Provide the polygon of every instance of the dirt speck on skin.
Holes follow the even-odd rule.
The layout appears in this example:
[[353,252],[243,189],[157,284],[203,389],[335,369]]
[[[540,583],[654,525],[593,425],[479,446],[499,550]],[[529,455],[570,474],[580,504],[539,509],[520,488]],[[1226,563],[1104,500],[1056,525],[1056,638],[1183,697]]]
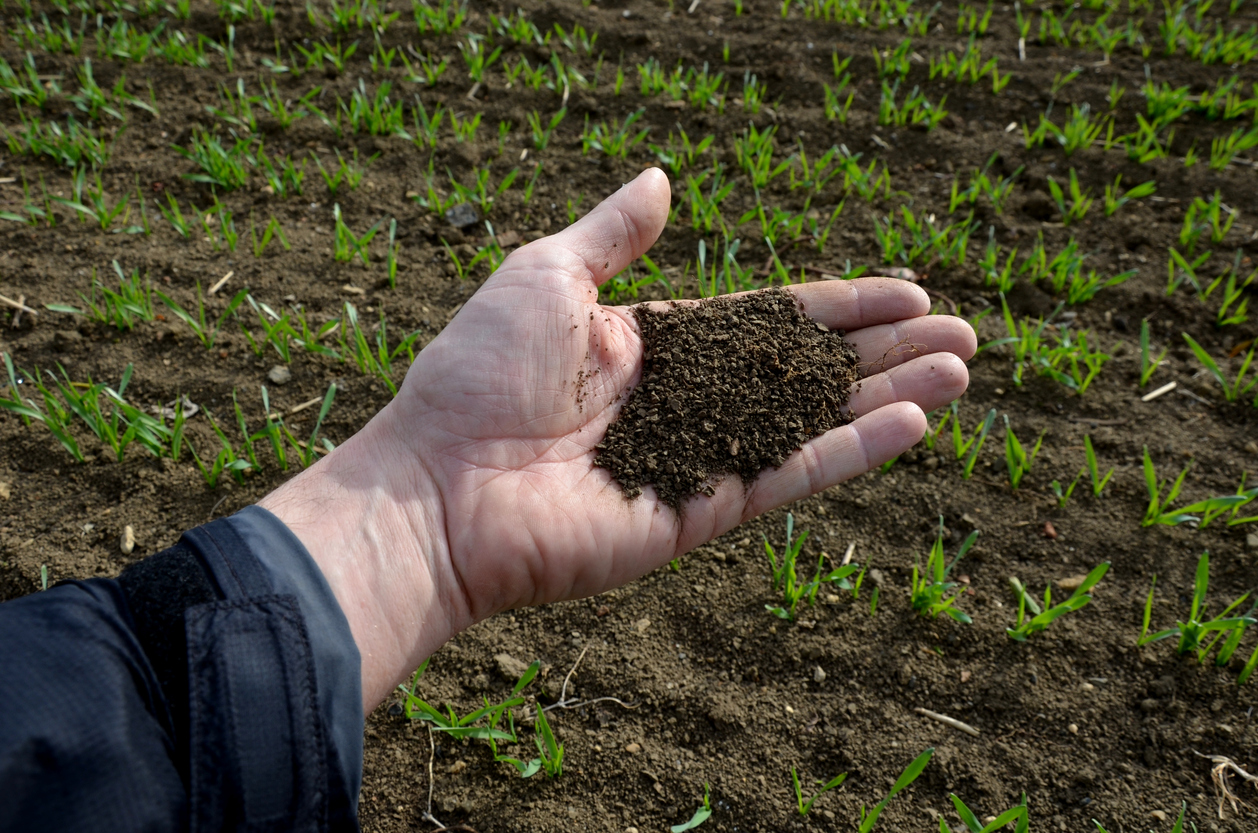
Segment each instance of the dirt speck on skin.
[[630,499],[639,496],[645,484],[653,484],[661,500],[676,510],[685,499],[699,493],[710,494],[721,475],[736,474],[747,484],[766,468],[780,465],[805,442],[853,419],[846,409],[851,387],[859,377],[858,356],[841,331],[830,331],[805,315],[790,292],[777,288],[737,297],[722,297],[689,304],[672,304],[662,312],[643,305],[632,308],[644,341],[644,361],[641,380],[597,448],[595,464],[608,469]]

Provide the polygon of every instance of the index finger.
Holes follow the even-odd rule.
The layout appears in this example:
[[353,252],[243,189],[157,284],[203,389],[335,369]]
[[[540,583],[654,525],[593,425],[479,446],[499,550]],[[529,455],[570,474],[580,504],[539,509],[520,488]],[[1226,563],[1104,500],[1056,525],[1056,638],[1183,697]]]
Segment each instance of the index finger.
[[785,288],[794,294],[808,316],[829,328],[849,331],[928,315],[930,308],[930,299],[926,292],[912,283],[894,278],[872,277],[850,280],[835,281],[829,280],[812,283],[790,285]]
[[[926,292],[912,283],[892,278],[871,277],[849,280],[787,285],[783,288],[795,295],[806,315],[830,329],[841,329],[847,332],[925,316],[930,311],[930,300]],[[647,302],[649,306],[661,311],[676,303],[695,304],[699,300],[683,300],[676,302]],[[732,298],[761,290],[748,290],[719,297]]]

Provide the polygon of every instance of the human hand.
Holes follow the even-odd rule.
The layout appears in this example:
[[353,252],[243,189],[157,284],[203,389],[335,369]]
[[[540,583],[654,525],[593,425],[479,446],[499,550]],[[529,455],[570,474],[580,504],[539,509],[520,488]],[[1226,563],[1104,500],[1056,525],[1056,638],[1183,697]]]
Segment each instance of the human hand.
[[[378,469],[361,463],[339,480],[339,488],[372,495],[373,545],[392,551],[370,593],[412,599],[401,603],[372,599],[361,612],[379,618],[378,604],[402,612],[384,615],[402,628],[392,649],[406,653],[383,691],[454,633],[501,610],[592,595],[626,583],[763,512],[809,495],[875,467],[918,443],[926,428],[923,411],[941,407],[961,394],[969,381],[964,363],[976,350],[974,330],[960,318],[927,315],[930,301],[922,290],[904,281],[875,278],[791,286],[811,316],[832,329],[844,329],[870,372],[849,399],[856,420],[810,441],[778,468],[767,470],[747,489],[735,476],[723,480],[711,495],[686,500],[680,519],[647,488],[639,499],[627,500],[606,469],[593,467],[594,449],[641,372],[642,346],[629,308],[599,306],[597,287],[642,255],[660,234],[668,214],[669,190],[665,174],[651,168],[566,230],[515,251],[415,360],[398,395],[365,430],[316,467],[334,471],[354,447]],[[269,506],[291,524],[324,568],[319,532]],[[330,571],[351,584],[363,581],[341,558]],[[578,408],[576,379],[582,370],[587,378]],[[406,627],[428,631],[423,637],[405,634]],[[416,579],[424,586],[420,598],[414,598]]]

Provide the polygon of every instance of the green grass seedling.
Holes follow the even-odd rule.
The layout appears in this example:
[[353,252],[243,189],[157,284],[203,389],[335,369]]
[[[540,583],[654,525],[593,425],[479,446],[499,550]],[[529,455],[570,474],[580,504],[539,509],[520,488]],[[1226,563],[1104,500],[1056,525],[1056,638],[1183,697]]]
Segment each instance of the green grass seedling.
[[91,320],[110,325],[120,330],[132,330],[137,321],[152,321],[155,315],[151,282],[142,280],[137,269],[129,276],[125,275],[118,262],[114,260],[111,265],[119,280],[117,291],[104,286],[96,276],[94,269],[90,298],[81,293],[77,293],[86,306],[86,310],[63,304],[45,304],[49,310],[87,317]]
[[286,98],[279,92],[276,82],[272,81],[269,90],[265,81],[261,85],[263,94],[257,102],[261,107],[271,115],[282,130],[287,130],[297,121],[309,115],[310,111],[307,107],[315,97],[322,92],[322,87],[315,87],[306,92],[302,97],[295,102]]
[[218,217],[221,236],[228,251],[235,253],[239,236],[234,220],[233,214],[225,204],[216,203],[214,210]]
[[960,3],[957,21],[957,34],[973,33],[981,35],[986,35],[993,12],[993,2],[989,1],[984,11],[977,6],[971,6],[965,2]]
[[509,190],[519,175],[519,168],[514,168],[504,176],[496,187],[490,187],[490,167],[474,168],[475,184],[470,187],[461,184],[447,168],[449,181],[458,201],[478,205],[483,215],[488,215],[492,207],[504,193]]
[[0,397],[0,408],[16,414],[28,427],[32,420],[43,424],[72,456],[79,463],[85,459],[78,443],[69,430],[70,414],[58,399],[42,382],[42,374],[37,373],[35,379],[23,372],[23,381],[34,385],[40,392],[44,401],[43,407],[33,399],[22,397],[16,371],[10,355],[6,352],[2,354],[8,381],[7,394]]
[[[41,109],[45,106],[50,93],[59,94],[61,91],[55,80],[47,89],[40,80],[33,54],[27,50],[25,61],[18,64],[19,69],[16,73],[6,60],[0,57],[0,90],[8,95],[19,107],[24,104],[30,104]],[[86,60],[88,76],[90,79],[90,59]]]
[[[528,779],[541,770],[542,762],[540,758],[535,758],[527,762],[498,752],[497,740],[492,734],[485,739],[490,746],[495,761],[512,765],[522,778]],[[510,728],[509,738],[511,743],[515,743],[519,741],[514,722],[514,717],[509,710],[505,710]],[[491,732],[496,731],[502,715],[503,711],[495,711],[490,719],[489,728]]]
[[971,476],[980,451],[996,417],[996,409],[991,409],[983,420],[976,428],[968,440],[963,437],[956,401],[950,404],[952,415],[952,434],[956,459],[965,461],[963,467],[963,479],[967,479]]
[[931,747],[927,749],[909,764],[896,781],[887,796],[870,810],[866,812],[865,807],[861,805],[861,822],[857,833],[870,833],[874,827],[879,817],[894,796],[909,786],[918,778],[929,762],[935,750]]
[[1226,136],[1216,138],[1212,140],[1209,165],[1212,170],[1222,171],[1241,153],[1258,145],[1258,126],[1248,129],[1238,128]]
[[[968,833],[994,833],[1005,830],[1010,823],[1014,825],[1014,833],[1028,833],[1029,825],[1029,814],[1026,794],[1023,793],[1021,803],[993,818],[985,826],[979,819],[976,813],[970,810],[956,794],[948,794]],[[941,817],[940,822],[940,833],[954,833]]]
[[[1186,802],[1181,802],[1181,809],[1170,833],[1184,833],[1184,826],[1186,810]],[[1099,833],[1109,833],[1097,820],[1093,819],[1093,823],[1096,827]],[[1193,823],[1193,831],[1196,833],[1197,829]]]
[[806,600],[811,606],[822,584],[833,582],[842,585],[848,577],[860,569],[858,565],[852,564],[843,565],[823,577],[822,572],[825,555],[820,554],[812,581],[806,581],[797,575],[796,568],[800,552],[809,533],[806,529],[798,537],[794,536],[794,520],[792,512],[787,515],[786,546],[779,557],[765,535],[764,546],[771,568],[774,590],[782,590],[785,606],[765,605],[765,609],[782,619],[790,621],[794,619],[796,607],[801,600]]
[[291,156],[287,155],[275,162],[259,147],[257,157],[259,166],[270,190],[278,197],[283,198],[302,195],[305,170],[305,162],[294,163]]
[[167,191],[166,196],[169,207],[162,205],[159,201],[158,206],[162,214],[175,230],[184,238],[189,238],[191,231],[190,225],[180,209],[178,202],[171,193]]
[[554,130],[563,120],[567,113],[566,108],[561,108],[543,125],[542,117],[538,111],[534,110],[527,115],[534,147],[539,150],[546,150]]
[[331,197],[336,198],[342,184],[346,185],[350,190],[356,189],[365,176],[367,166],[378,157],[379,153],[374,154],[360,165],[357,148],[353,148],[350,160],[346,160],[341,154],[339,149],[334,149],[337,159],[337,166],[333,172],[325,168],[318,156],[312,154],[314,159]]
[[1258,648],[1257,646],[1246,663],[1238,677],[1238,685],[1244,685],[1258,667]]
[[826,118],[832,121],[836,120],[841,124],[846,124],[848,115],[854,100],[855,91],[848,92],[846,99],[841,97],[847,85],[846,79],[834,88],[823,82],[823,107]]
[[558,743],[546,718],[543,710],[539,708],[537,713],[536,724],[537,731],[534,737],[542,767],[548,777],[555,778],[561,776],[564,753],[564,744]]
[[796,769],[792,767],[791,772],[794,789],[797,800],[797,808],[800,816],[806,816],[817,799],[827,792],[840,786],[847,777],[847,773],[843,773],[827,782],[818,781],[819,790],[810,798],[805,801],[800,781]]
[[436,147],[439,137],[440,126],[447,112],[443,105],[438,103],[430,116],[422,101],[417,94],[412,114],[414,131],[413,140],[417,148],[431,150]]
[[1117,106],[1125,92],[1125,88],[1120,86],[1117,79],[1113,79],[1107,95],[1106,99],[1110,112],[1116,110]]
[[1207,250],[1190,262],[1174,247],[1169,247],[1168,251],[1170,255],[1168,262],[1168,279],[1166,291],[1166,296],[1171,296],[1184,282],[1188,282],[1200,296],[1203,291],[1202,283],[1197,276],[1197,271],[1210,257],[1212,252]]
[[1054,495],[1057,501],[1058,508],[1065,508],[1081,478],[1086,473],[1086,469],[1081,469],[1079,472],[1064,491],[1059,481],[1055,480],[1051,481],[1049,485],[1049,489]]
[[1113,474],[1113,467],[1101,478],[1096,456],[1089,436],[1085,434],[1084,441],[1087,470],[1090,475],[1094,497],[1100,497],[1103,491]]
[[1177,525],[1186,521],[1195,521],[1196,517],[1180,512],[1172,512],[1168,511],[1170,505],[1178,496],[1190,467],[1186,466],[1170,485],[1170,489],[1164,500],[1162,494],[1167,485],[1166,481],[1159,482],[1157,478],[1155,468],[1146,445],[1143,451],[1143,468],[1149,499],[1142,526],[1149,526],[1157,524],[1168,525]]
[[1216,289],[1222,287],[1220,306],[1216,315],[1216,326],[1221,329],[1226,326],[1240,326],[1248,321],[1247,309],[1249,299],[1246,295],[1249,288],[1258,276],[1258,269],[1242,279],[1240,267],[1243,255],[1242,251],[1238,249],[1232,266],[1222,275],[1218,276],[1203,292],[1204,300]]
[[[170,456],[169,445],[171,432],[162,422],[147,414],[141,409],[127,403],[123,396],[134,371],[134,366],[130,364],[125,368],[117,390],[101,383],[73,383],[61,368],[63,380],[53,378],[70,411],[77,415],[114,454],[118,462],[123,462],[126,449],[132,442],[137,442],[156,457]],[[102,407],[102,396],[107,404]]]
[[[1052,605],[1051,585],[1046,586],[1042,608],[1016,577],[1010,577],[1009,581],[1018,601],[1018,616],[1016,626],[1006,631],[1010,638],[1020,642],[1026,642],[1027,638],[1046,629],[1056,620],[1067,613],[1078,610],[1091,601],[1090,590],[1103,578],[1110,566],[1110,562],[1103,562],[1089,572],[1081,585],[1063,602],[1056,605]],[[1026,617],[1029,608],[1031,614],[1030,618]]]
[[1058,330],[1058,344],[1047,349],[1043,355],[1035,358],[1036,370],[1039,375],[1046,375],[1080,395],[1084,394],[1111,356],[1089,346],[1087,330],[1076,334],[1064,327]]
[[[1208,231],[1210,242],[1217,245],[1221,243],[1231,229],[1239,215],[1237,210],[1228,208],[1223,204],[1221,194],[1217,189],[1208,201],[1195,196],[1189,214],[1196,213],[1200,218],[1200,228],[1204,231]],[[1186,224],[1191,225],[1191,221],[1186,219]]]
[[[1158,159],[1170,156],[1170,148],[1175,133],[1173,129],[1167,131],[1164,141],[1161,137],[1161,127],[1156,123],[1151,123],[1145,119],[1143,115],[1136,114],[1137,130],[1132,133],[1124,135],[1117,141],[1121,141],[1128,158],[1140,164],[1147,164]],[[1106,149],[1112,146],[1108,135],[1105,143]]]
[[19,108],[18,113],[22,123],[21,128],[13,131],[3,129],[10,152],[15,155],[46,156],[62,166],[74,169],[87,165],[99,169],[107,163],[111,155],[113,143],[122,132],[115,134],[114,139],[107,142],[102,131],[98,131],[89,126],[83,126],[71,116],[67,116],[65,128],[56,122],[43,122],[37,117],[29,117]]
[[285,438],[296,454],[303,467],[308,468],[318,460],[318,449],[321,447],[325,453],[334,450],[335,446],[327,437],[318,438],[319,431],[332,405],[337,389],[336,384],[331,384],[326,392],[314,425],[307,441],[299,441],[284,424],[280,426]]
[[70,199],[55,197],[51,200],[79,213],[81,221],[90,221],[103,231],[109,231],[117,218],[121,215],[121,223],[125,224],[130,214],[130,195],[125,196],[111,204],[106,195],[99,170],[94,172],[94,185],[86,180],[86,169],[81,167],[76,170],[71,186],[73,195]]
[[514,743],[517,739],[516,735],[494,728],[502,714],[525,703],[521,693],[537,675],[540,669],[540,661],[532,663],[517,682],[508,698],[500,703],[492,705],[483,697],[484,706],[460,718],[451,705],[445,704],[444,711],[429,704],[418,695],[418,683],[429,665],[430,659],[423,662],[412,676],[409,687],[402,683],[397,687],[405,696],[403,712],[407,718],[427,722],[437,731],[443,732],[454,739],[470,738],[491,741],[503,740]]
[[207,408],[206,412],[207,418],[220,443],[220,451],[208,465],[202,461],[190,439],[185,437],[184,441],[188,446],[194,463],[200,472],[206,485],[211,489],[216,489],[223,473],[228,473],[239,485],[244,483],[243,473],[253,468],[247,459],[240,458],[236,453],[233,445],[216,423]]
[[1050,194],[1058,207],[1061,215],[1063,224],[1068,226],[1073,222],[1083,220],[1095,200],[1081,189],[1075,169],[1071,168],[1069,172],[1068,199],[1059,184],[1050,177],[1048,183]]
[[396,288],[398,267],[398,255],[400,254],[401,244],[396,242],[397,224],[396,218],[390,218],[389,234],[386,252],[386,273],[388,284],[391,289]]
[[648,147],[658,160],[673,173],[674,177],[680,176],[682,169],[695,166],[702,155],[708,152],[716,138],[715,134],[709,134],[695,143],[684,129],[679,127],[679,136],[680,144],[675,144],[673,135],[670,131],[667,143],[663,147],[649,142]]
[[696,828],[706,821],[712,814],[712,810],[710,802],[710,796],[709,785],[705,782],[704,789],[703,805],[696,810],[690,820],[681,824],[670,826],[671,833],[685,833]]
[[1258,516],[1238,517],[1240,510],[1251,502],[1258,499],[1258,487],[1244,488],[1249,472],[1243,472],[1241,480],[1234,497],[1239,499],[1229,507],[1220,501],[1205,509],[1201,524],[1203,528],[1215,519],[1225,514],[1230,514],[1226,525],[1233,526],[1249,523],[1258,523]]
[[1151,180],[1136,186],[1124,192],[1120,190],[1121,174],[1116,177],[1114,184],[1105,186],[1104,201],[1104,212],[1107,217],[1111,216],[1127,203],[1134,199],[1141,199],[1151,195],[1156,191],[1156,182]]
[[272,413],[267,389],[265,385],[260,386],[265,424],[261,432],[250,439],[265,439],[269,441],[273,451],[283,471],[288,471],[288,459],[282,430],[283,424],[282,417],[277,422]]
[[242,187],[247,183],[250,169],[257,165],[257,160],[251,149],[253,143],[251,138],[237,138],[229,145],[224,145],[220,138],[201,128],[196,128],[193,133],[190,147],[172,146],[175,151],[196,164],[202,172],[183,175],[189,180],[204,183],[225,190],[232,190]]
[[458,3],[453,0],[437,0],[435,5],[427,0],[416,0],[412,5],[415,22],[421,35],[429,34],[440,35],[457,34],[463,27],[468,17],[468,2]]
[[37,226],[41,220],[49,227],[56,227],[58,218],[52,208],[53,199],[49,194],[42,174],[40,178],[40,183],[43,194],[42,205],[32,197],[31,190],[23,169],[22,176],[23,204],[22,209],[24,215],[6,211],[0,211],[0,219],[11,221],[32,226]]
[[1146,445],[1144,449],[1144,473],[1150,501],[1141,526],[1191,524],[1205,526],[1212,520],[1230,511],[1232,515],[1228,525],[1244,523],[1254,519],[1235,520],[1235,516],[1240,508],[1258,496],[1258,490],[1244,490],[1244,474],[1237,494],[1215,496],[1172,510],[1171,503],[1178,497],[1191,464],[1185,467],[1171,484],[1166,499],[1162,499],[1162,491],[1168,486],[1166,481],[1159,482]]
[[293,156],[285,156],[277,162],[273,160],[258,147],[258,164],[270,190],[281,199],[302,195],[302,183],[306,178],[306,162],[293,163]]
[[938,425],[933,428],[929,428],[929,420],[935,416],[935,412],[928,413],[928,429],[923,438],[923,443],[928,451],[933,451],[935,447],[947,426],[950,419],[953,415],[952,410],[942,412]]
[[1143,319],[1141,323],[1140,341],[1141,359],[1140,388],[1145,387],[1156,370],[1162,363],[1169,348],[1165,346],[1155,359],[1150,360],[1150,333],[1148,321]]
[[279,221],[272,215],[260,238],[251,213],[250,220],[250,232],[253,251],[256,257],[260,258],[271,241],[273,236],[277,236],[285,252],[291,250],[291,246],[288,242]]
[[940,99],[938,103],[932,105],[918,87],[914,86],[901,102],[896,101],[902,79],[897,77],[894,83],[889,85],[884,79],[882,83],[878,120],[879,125],[922,126],[930,133],[949,113],[944,108],[946,96]]
[[261,469],[253,444],[260,439],[262,435],[253,434],[249,431],[245,417],[237,398],[237,392],[233,389],[232,396],[233,409],[239,431],[244,441],[243,449],[247,460],[254,469]]
[[357,310],[352,304],[346,302],[340,335],[341,341],[341,355],[352,357],[362,373],[379,378],[394,396],[397,392],[397,385],[392,379],[392,362],[404,352],[408,355],[410,362],[414,360],[413,344],[422,332],[417,330],[402,339],[398,346],[390,350],[388,343],[387,320],[382,309],[379,314],[379,323],[376,331],[373,345],[360,325]]
[[287,317],[288,336],[308,353],[314,353],[339,361],[343,360],[342,353],[321,343],[322,339],[339,330],[342,324],[341,318],[334,318],[312,327],[305,310],[299,306],[293,306],[292,310],[293,314]]
[[956,583],[947,580],[952,570],[974,544],[979,534],[978,530],[973,530],[962,543],[955,558],[948,564],[944,551],[943,536],[943,517],[940,516],[938,533],[924,566],[915,558],[911,582],[911,608],[924,616],[936,617],[941,611],[960,623],[972,623],[972,618],[955,605],[965,590],[959,591],[948,599],[947,594],[957,587]]
[[350,262],[356,253],[365,268],[370,265],[370,256],[369,245],[379,230],[383,220],[378,221],[361,236],[355,235],[343,221],[341,210],[338,202],[334,207],[334,259],[339,262]]
[[197,313],[195,317],[162,291],[158,290],[156,293],[160,301],[178,318],[191,328],[206,349],[212,349],[225,320],[234,313],[248,295],[248,289],[243,289],[235,295],[211,326],[206,317],[205,300],[198,280],[196,284]]
[[[708,251],[706,241],[700,240],[698,246],[696,279],[698,283],[699,294],[703,297],[714,297],[722,292],[730,294],[757,288],[758,284],[752,268],[744,268],[738,264],[736,257],[741,241],[737,239],[731,242],[726,235],[723,239],[724,252],[719,259],[714,257],[709,270],[708,264]],[[667,280],[651,263],[647,266],[654,272],[649,279],[644,279],[642,283],[655,282],[662,278],[667,287]]]
[[[1258,605],[1252,605],[1244,615],[1230,616],[1249,596],[1249,592],[1244,594],[1212,619],[1205,620],[1209,570],[1209,554],[1207,550],[1200,557],[1196,568],[1190,613],[1187,621],[1178,621],[1174,627],[1152,633],[1149,630],[1156,580],[1154,575],[1144,609],[1141,632],[1136,645],[1140,646],[1178,635],[1177,653],[1181,655],[1194,651],[1198,652],[1198,662],[1202,661],[1224,633],[1242,629],[1258,622],[1253,616]],[[1234,643],[1230,638],[1216,659],[1218,665],[1226,664],[1239,641],[1239,635]],[[1202,644],[1212,633],[1216,635],[1208,643]]]
[[[710,234],[714,228],[719,228],[728,236],[728,228],[721,210],[722,203],[730,196],[736,183],[733,179],[725,180],[725,167],[718,163],[697,175],[686,174],[686,199],[690,208],[692,229]],[[676,210],[679,214],[683,203],[679,199]],[[705,191],[704,184],[709,186]],[[711,175],[711,183],[707,182]]]
[[242,321],[241,328],[254,354],[260,357],[265,351],[266,345],[270,344],[285,364],[291,363],[291,343],[296,334],[289,322],[290,316],[287,310],[277,313],[267,304],[255,301],[250,295],[245,298],[254,310],[263,331],[261,338],[255,340]]
[[[1234,380],[1230,381],[1214,358],[1194,339],[1188,333],[1182,333],[1183,337],[1198,359],[1206,369],[1221,385],[1225,399],[1229,402],[1235,402],[1244,394],[1258,386],[1258,373],[1246,385],[1245,378],[1253,362],[1257,348],[1253,347],[1248,351]],[[1255,396],[1255,406],[1258,407],[1258,396]]]
[[1008,416],[1004,415],[1005,431],[1005,456],[1012,489],[1016,490],[1027,472],[1029,472],[1039,451],[1047,431],[1042,431],[1029,455],[1012,430]]

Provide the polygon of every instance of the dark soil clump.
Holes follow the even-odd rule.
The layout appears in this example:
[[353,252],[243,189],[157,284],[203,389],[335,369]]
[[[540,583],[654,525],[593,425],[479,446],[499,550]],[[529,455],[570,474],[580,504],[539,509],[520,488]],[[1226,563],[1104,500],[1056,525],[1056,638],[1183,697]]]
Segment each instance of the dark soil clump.
[[595,464],[608,469],[630,499],[639,495],[647,482],[654,485],[660,499],[677,511],[684,499],[699,493],[710,494],[721,475],[735,473],[747,484],[766,468],[779,465],[806,441],[853,419],[846,409],[851,385],[859,378],[856,353],[840,331],[831,331],[804,315],[789,291],[775,289],[737,297],[722,297],[693,304],[673,304],[662,313],[642,304],[633,310],[645,343],[642,379],[598,446]]

